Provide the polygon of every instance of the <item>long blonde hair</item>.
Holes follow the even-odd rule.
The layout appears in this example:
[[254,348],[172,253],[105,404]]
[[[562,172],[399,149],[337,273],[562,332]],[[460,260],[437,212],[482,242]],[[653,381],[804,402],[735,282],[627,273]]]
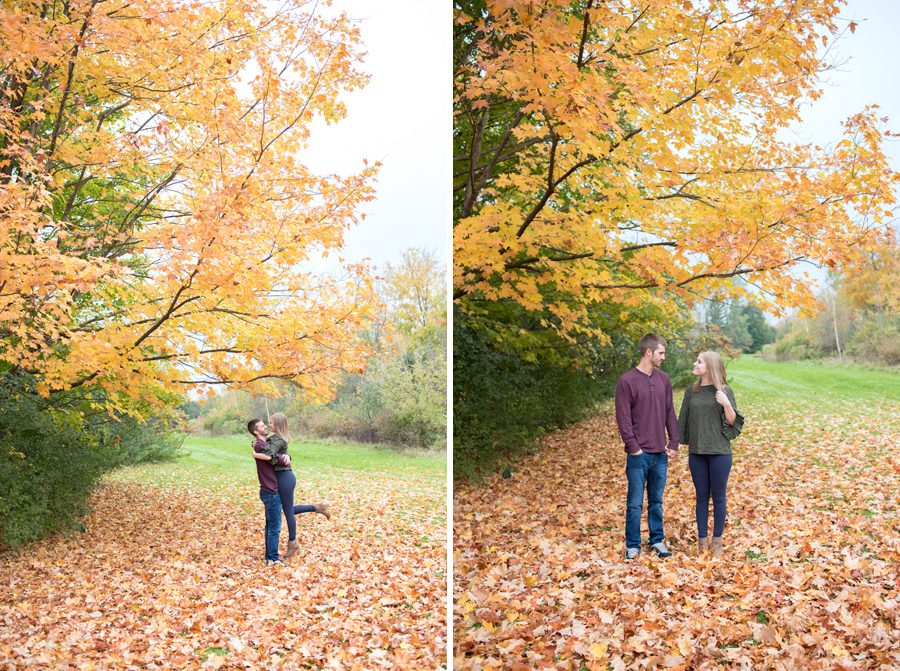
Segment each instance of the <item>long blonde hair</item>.
[[287,419],[284,413],[278,412],[271,415],[270,420],[270,425],[273,431],[287,442],[290,442],[290,433],[287,422]]
[[[721,357],[716,351],[703,351],[698,356],[705,364],[707,369],[707,373],[714,387],[718,390],[722,390],[727,383],[725,367]],[[694,383],[692,388],[695,392],[699,390],[701,381],[699,377]]]

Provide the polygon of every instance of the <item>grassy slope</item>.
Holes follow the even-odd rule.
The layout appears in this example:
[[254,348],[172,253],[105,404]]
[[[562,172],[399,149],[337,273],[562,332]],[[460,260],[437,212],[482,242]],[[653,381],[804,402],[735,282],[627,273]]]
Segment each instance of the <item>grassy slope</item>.
[[[303,482],[338,481],[345,472],[355,475],[369,474],[385,477],[417,480],[427,482],[429,487],[443,484],[446,476],[446,457],[443,452],[414,455],[353,443],[329,443],[301,440],[293,442],[289,451],[293,461],[292,465],[301,487]],[[204,488],[217,489],[224,484],[242,485],[256,482],[254,461],[250,454],[250,437],[215,437],[187,436],[183,448],[184,454],[175,462],[120,469],[108,477],[113,481],[132,481],[158,485],[199,485]]]
[[885,401],[900,402],[900,374],[887,370],[866,368],[848,365],[836,365],[819,362],[772,363],[754,357],[745,356],[728,364],[728,375],[734,388],[750,395],[752,400],[769,404],[781,400],[815,402],[820,401],[827,404],[864,403],[876,404]]

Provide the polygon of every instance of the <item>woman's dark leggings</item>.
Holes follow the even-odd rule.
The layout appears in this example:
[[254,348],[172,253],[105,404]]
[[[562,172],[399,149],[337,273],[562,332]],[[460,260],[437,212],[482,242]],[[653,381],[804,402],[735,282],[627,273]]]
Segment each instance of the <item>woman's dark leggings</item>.
[[294,505],[293,500],[296,483],[296,477],[292,470],[275,471],[279,496],[281,500],[289,534],[289,540],[296,540],[296,524],[295,515],[303,513],[315,512],[316,508],[312,505]]
[[699,539],[707,537],[708,532],[709,500],[712,496],[714,513],[714,522],[713,537],[719,537],[723,534],[726,516],[726,487],[732,464],[732,455],[709,455],[689,454],[689,466],[696,493],[696,519]]

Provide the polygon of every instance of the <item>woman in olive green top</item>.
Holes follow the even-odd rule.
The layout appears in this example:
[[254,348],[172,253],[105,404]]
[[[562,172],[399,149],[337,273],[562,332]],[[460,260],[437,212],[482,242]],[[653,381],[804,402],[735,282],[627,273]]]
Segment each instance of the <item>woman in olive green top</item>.
[[698,532],[698,549],[701,554],[709,549],[708,529],[709,499],[713,499],[714,521],[712,545],[714,558],[722,554],[722,538],[726,516],[726,487],[732,464],[732,452],[730,443],[742,430],[744,418],[737,410],[733,392],[726,382],[724,366],[718,352],[707,351],[699,354],[691,372],[699,378],[685,393],[679,416],[681,443],[689,446],[689,466],[696,493],[696,517]]

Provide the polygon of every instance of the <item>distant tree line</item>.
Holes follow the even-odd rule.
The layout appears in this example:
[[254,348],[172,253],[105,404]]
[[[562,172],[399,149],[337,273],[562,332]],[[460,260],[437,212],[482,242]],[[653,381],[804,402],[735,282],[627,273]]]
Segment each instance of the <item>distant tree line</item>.
[[900,366],[900,253],[894,239],[863,252],[853,265],[839,273],[831,274],[829,285],[818,294],[823,311],[807,318],[795,317],[786,320],[779,326],[777,343],[765,349],[764,355],[771,360],[799,360],[831,357],[879,366]]
[[377,290],[383,305],[380,316],[369,325],[365,337],[371,347],[372,355],[363,371],[341,373],[334,399],[325,404],[310,403],[302,388],[285,383],[277,383],[278,395],[254,396],[242,391],[230,391],[200,402],[192,401],[182,406],[184,413],[195,416],[194,427],[218,435],[241,433],[249,417],[265,418],[276,411],[286,412],[305,435],[404,446],[441,448],[446,446],[446,416],[447,338],[444,267],[432,253],[416,247],[404,252],[399,263],[386,266]]

